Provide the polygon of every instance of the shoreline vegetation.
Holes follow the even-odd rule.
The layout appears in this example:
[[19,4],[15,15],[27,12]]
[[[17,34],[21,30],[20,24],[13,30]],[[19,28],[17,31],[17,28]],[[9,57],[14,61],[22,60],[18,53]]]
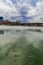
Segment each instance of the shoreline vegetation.
[[24,23],[20,21],[18,21],[12,22],[8,20],[2,20],[1,22],[0,20],[0,25],[12,26],[33,26],[38,27],[36,26],[41,27],[43,27],[43,23],[35,22],[37,23],[32,23],[28,22],[30,23],[26,22],[28,23]]

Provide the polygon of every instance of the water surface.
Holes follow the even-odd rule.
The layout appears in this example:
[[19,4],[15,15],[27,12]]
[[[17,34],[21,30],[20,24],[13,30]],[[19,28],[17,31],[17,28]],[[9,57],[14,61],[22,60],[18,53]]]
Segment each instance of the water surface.
[[36,31],[32,32],[34,31],[20,30],[21,31],[14,29],[10,30],[6,31],[8,30],[4,30],[4,34],[0,34],[0,65],[43,65],[43,32],[34,32]]

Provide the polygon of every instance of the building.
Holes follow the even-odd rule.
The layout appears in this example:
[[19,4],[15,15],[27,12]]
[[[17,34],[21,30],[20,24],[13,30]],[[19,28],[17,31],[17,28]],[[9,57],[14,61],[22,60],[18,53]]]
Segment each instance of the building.
[[1,15],[0,17],[0,25],[2,25],[4,20],[4,19]]
[[3,21],[3,17],[1,15],[0,17],[0,21]]

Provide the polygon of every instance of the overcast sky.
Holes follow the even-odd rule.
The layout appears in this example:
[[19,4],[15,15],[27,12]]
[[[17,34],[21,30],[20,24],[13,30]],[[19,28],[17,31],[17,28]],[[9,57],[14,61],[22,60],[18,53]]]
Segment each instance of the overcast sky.
[[0,0],[0,16],[3,16],[5,20],[6,19],[12,21],[20,20],[24,22],[43,22],[43,0]]

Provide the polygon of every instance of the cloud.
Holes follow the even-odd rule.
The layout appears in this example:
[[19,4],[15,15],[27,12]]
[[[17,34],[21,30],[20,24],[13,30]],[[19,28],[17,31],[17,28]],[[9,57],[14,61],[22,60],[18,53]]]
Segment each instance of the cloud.
[[19,14],[16,9],[15,5],[13,5],[13,3],[9,0],[5,0],[7,1],[2,0],[1,2],[0,0],[0,16],[4,16],[5,19],[10,19],[11,16],[18,16]]
[[5,20],[6,19],[11,20],[11,21],[20,20],[26,22],[26,21],[29,22],[43,22],[43,0],[0,0],[0,16],[3,16]]
[[[31,9],[30,13],[27,15],[31,14],[29,15],[34,16],[33,18],[28,21],[33,22],[43,22],[43,0],[41,0],[36,3],[36,7]],[[33,11],[33,12],[32,13],[32,11]]]

